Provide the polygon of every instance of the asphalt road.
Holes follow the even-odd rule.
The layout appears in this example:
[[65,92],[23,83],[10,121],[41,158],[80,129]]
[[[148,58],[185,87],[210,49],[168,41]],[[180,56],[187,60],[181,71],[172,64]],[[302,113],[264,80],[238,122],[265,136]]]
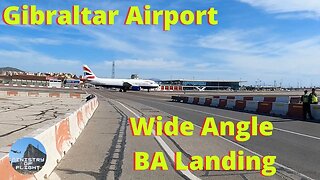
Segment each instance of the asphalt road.
[[[89,90],[99,97],[100,106],[92,119],[74,146],[62,161],[52,176],[64,179],[97,179],[193,179],[197,178],[204,179],[264,179],[258,171],[235,171],[231,172],[223,171],[174,171],[172,165],[172,152],[181,151],[183,155],[183,163],[188,164],[190,155],[213,155],[224,156],[231,150],[244,150],[245,155],[273,155],[277,156],[276,162],[277,174],[267,179],[320,179],[320,123],[309,122],[258,115],[259,122],[266,120],[271,121],[275,128],[271,137],[253,137],[245,143],[236,143],[233,137],[201,137],[196,135],[189,137],[181,136],[169,137],[165,136],[157,137],[133,137],[128,126],[127,117],[142,116],[148,117],[159,115],[169,118],[174,114],[183,120],[188,120],[196,124],[195,135],[199,133],[205,117],[213,116],[217,122],[222,121],[232,121],[236,123],[241,120],[249,121],[253,114],[220,109],[209,107],[171,102],[169,98],[141,92],[132,92],[124,93],[101,90]],[[133,171],[133,155],[134,151],[143,151],[151,153],[158,151],[165,152],[167,161],[171,163],[168,171]],[[113,158],[117,151],[120,158]],[[113,143],[120,140],[120,146]],[[88,160],[83,160],[74,157],[81,157]],[[112,151],[116,147],[120,150]]]

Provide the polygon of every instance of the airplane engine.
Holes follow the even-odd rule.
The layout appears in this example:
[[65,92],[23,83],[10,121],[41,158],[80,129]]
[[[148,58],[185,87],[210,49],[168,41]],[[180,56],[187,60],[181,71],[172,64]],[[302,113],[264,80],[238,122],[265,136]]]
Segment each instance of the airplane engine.
[[133,91],[140,91],[141,89],[141,87],[139,86],[132,86],[131,89]]

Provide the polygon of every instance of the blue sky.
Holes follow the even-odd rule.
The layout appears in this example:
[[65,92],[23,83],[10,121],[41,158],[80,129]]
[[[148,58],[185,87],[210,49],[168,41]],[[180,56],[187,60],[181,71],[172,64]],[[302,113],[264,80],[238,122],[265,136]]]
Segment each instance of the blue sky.
[[[116,24],[111,26],[8,26],[0,21],[0,66],[11,66],[34,72],[47,72],[55,71],[82,74],[81,65],[88,64],[97,76],[110,77],[112,61],[116,61],[116,77],[123,78],[129,77],[133,73],[138,73],[140,77],[147,78],[173,79],[178,78],[244,80],[254,85],[257,81],[267,85],[273,85],[274,81],[285,86],[320,86],[319,70],[320,64],[320,1],[316,0],[281,0],[216,0],[210,1],[188,0],[164,1],[146,0],[132,1],[127,0],[115,1],[107,0],[55,1],[49,0],[37,1],[3,1],[0,6],[1,10],[10,5],[35,4],[41,9],[70,9],[73,4],[92,9],[101,9],[105,10],[120,9],[120,16],[116,18]],[[123,25],[128,6],[137,5],[141,7],[146,4],[150,4],[152,9],[173,9],[180,10],[189,9],[194,10],[215,7],[219,12],[216,18],[220,23],[216,26],[210,26],[205,24],[201,26],[185,26],[179,25],[173,26],[171,31],[166,32],[162,31],[162,26],[127,26]]]

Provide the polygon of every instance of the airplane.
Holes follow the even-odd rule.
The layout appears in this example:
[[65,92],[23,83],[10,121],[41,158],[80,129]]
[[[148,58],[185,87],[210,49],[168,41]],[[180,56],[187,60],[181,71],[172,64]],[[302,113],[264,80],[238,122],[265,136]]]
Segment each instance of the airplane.
[[128,90],[136,91],[140,91],[142,89],[147,89],[149,93],[150,89],[158,88],[159,86],[156,82],[151,80],[135,79],[120,79],[102,78],[98,78],[93,72],[87,65],[83,65],[84,77],[85,81],[93,85],[98,86],[109,88],[120,88],[119,92],[125,92]]
[[12,150],[10,151],[17,154],[21,154],[21,151]]

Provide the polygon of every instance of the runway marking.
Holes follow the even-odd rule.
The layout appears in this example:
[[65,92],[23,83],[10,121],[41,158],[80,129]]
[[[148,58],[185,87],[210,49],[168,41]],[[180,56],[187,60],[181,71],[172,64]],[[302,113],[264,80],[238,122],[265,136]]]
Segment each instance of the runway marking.
[[[234,120],[240,122],[238,121],[242,121],[241,120],[234,118],[230,117],[217,114],[213,113],[206,112],[204,111],[196,110],[184,107],[172,105],[164,103],[158,102],[159,103],[174,107],[177,107],[183,109],[190,110],[196,112],[202,113],[210,115],[212,115],[228,119]],[[314,139],[319,140],[320,140],[320,137],[318,137],[310,135],[305,134],[292,131],[274,127],[274,129],[280,131],[293,134],[305,137]]]
[[[163,140],[160,136],[157,136],[156,137],[154,129],[153,131],[152,129],[152,133],[154,137],[157,141],[162,147],[166,152],[173,162],[174,162],[174,153],[171,149]],[[188,170],[182,170],[184,171],[179,171],[190,179],[195,180],[200,180],[200,178],[199,178],[193,174]],[[125,108],[133,114],[138,118],[140,118],[140,116],[138,115],[133,111],[121,103],[121,102],[114,100],[115,101]],[[184,165],[183,162],[182,164]]]

